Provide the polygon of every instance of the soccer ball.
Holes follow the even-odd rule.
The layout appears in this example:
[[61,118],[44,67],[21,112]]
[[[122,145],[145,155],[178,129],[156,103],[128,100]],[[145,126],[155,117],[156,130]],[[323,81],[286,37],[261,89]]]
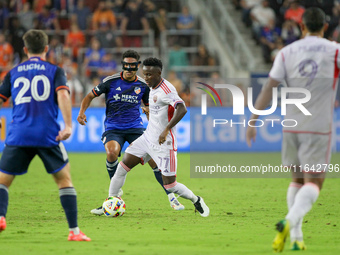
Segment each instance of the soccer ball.
[[103,210],[104,214],[108,217],[117,217],[122,216],[125,212],[125,207],[126,209],[125,202],[119,197],[108,197],[104,202],[102,208],[103,206]]

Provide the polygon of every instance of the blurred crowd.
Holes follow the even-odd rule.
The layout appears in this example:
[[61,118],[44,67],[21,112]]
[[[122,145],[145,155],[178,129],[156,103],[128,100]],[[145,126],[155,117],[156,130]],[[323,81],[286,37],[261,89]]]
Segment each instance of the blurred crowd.
[[299,39],[301,35],[300,24],[302,20],[302,16],[306,8],[311,7],[318,7],[325,11],[329,25],[329,27],[324,36],[329,39],[340,42],[340,0],[233,0],[236,9],[242,12],[242,20],[245,25],[251,29],[254,40],[261,46],[264,60],[268,63],[271,63],[280,49],[289,44]]
[[[178,68],[190,66],[216,66],[216,59],[210,55],[206,47],[193,37],[190,32],[198,28],[198,23],[194,16],[190,14],[188,7],[182,6],[179,0],[75,0],[0,0],[0,81],[4,78],[7,72],[17,64],[26,60],[23,48],[22,36],[28,29],[44,29],[49,36],[50,42],[50,48],[47,54],[47,61],[60,66],[65,70],[71,91],[73,106],[79,106],[84,95],[91,91],[93,87],[99,84],[103,78],[114,73],[121,71],[121,57],[124,50],[128,48],[155,47],[160,53],[161,33],[166,30],[181,31],[180,35],[168,37],[169,49],[168,59],[164,62],[168,63],[166,74],[171,82],[175,84],[181,96],[187,100],[187,104],[190,105],[189,86],[186,73],[180,72]],[[154,32],[154,41],[150,44],[148,37],[150,31]],[[206,77],[211,73],[199,72],[192,75]],[[189,47],[195,47],[194,53],[190,54],[184,50]],[[104,99],[97,100],[97,106],[105,106]]]

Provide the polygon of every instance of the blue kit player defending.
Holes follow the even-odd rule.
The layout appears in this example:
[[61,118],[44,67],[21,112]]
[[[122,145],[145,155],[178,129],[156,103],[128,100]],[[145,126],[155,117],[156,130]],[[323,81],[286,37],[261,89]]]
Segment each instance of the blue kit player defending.
[[[82,101],[79,115],[77,119],[82,126],[87,122],[85,112],[90,105],[92,100],[104,93],[105,94],[106,108],[105,131],[102,136],[102,140],[104,144],[107,156],[106,165],[110,180],[114,175],[118,165],[118,160],[123,146],[126,141],[131,144],[135,140],[142,135],[144,131],[143,124],[140,114],[141,100],[147,107],[149,103],[149,94],[150,90],[143,79],[136,74],[140,65],[140,55],[135,51],[129,50],[123,53],[122,60],[123,71],[105,78],[102,83],[95,87]],[[155,162],[151,160],[149,164],[153,170],[157,180],[162,186],[168,196],[171,207],[176,210],[183,210],[184,206],[178,202],[174,194],[164,189],[163,184],[162,175]],[[90,211],[96,215],[103,215],[102,207],[99,207]],[[121,196],[123,192],[120,190],[117,196]]]
[[[79,230],[77,222],[77,197],[76,192],[71,181],[70,170],[67,153],[61,141],[70,137],[72,130],[71,105],[69,89],[66,85],[66,78],[63,69],[44,61],[48,48],[48,37],[42,30],[30,30],[23,35],[24,45],[24,50],[29,59],[12,69],[6,76],[0,90],[0,105],[11,96],[13,101],[12,121],[9,126],[4,148],[0,162],[0,232],[6,229],[6,216],[8,204],[8,190],[15,176],[25,174],[32,159],[37,155],[41,158],[48,173],[52,175],[59,189],[60,200],[65,212],[70,231],[68,241],[90,241],[90,239]],[[57,121],[58,111],[58,104],[65,123],[65,127],[62,131]]]

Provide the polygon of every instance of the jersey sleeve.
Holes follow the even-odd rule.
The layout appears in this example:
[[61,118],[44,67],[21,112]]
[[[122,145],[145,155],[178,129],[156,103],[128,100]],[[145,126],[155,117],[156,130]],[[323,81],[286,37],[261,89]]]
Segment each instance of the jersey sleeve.
[[274,63],[269,74],[269,75],[271,78],[280,82],[282,82],[285,78],[286,73],[285,72],[285,61],[284,54],[283,50],[280,50],[277,55],[274,61]]
[[110,83],[108,82],[103,82],[105,83],[101,83],[92,89],[92,92],[95,97],[97,97],[104,93],[107,93],[108,92],[110,87]]
[[65,73],[63,69],[59,67],[58,66],[55,75],[54,83],[55,87],[55,91],[58,91],[62,89],[67,89],[65,90],[70,91],[68,85],[67,86],[67,81]]
[[171,90],[170,93],[165,93],[165,95],[161,98],[163,102],[174,107],[175,108],[178,103],[183,103],[184,105],[184,102],[179,96],[177,92],[178,91],[175,91]]
[[148,86],[146,86],[145,93],[143,95],[142,100],[145,106],[149,106],[149,98],[150,90]]
[[11,95],[11,89],[10,76],[10,72],[8,72],[4,79],[4,80],[0,87],[0,98],[4,100],[2,101],[7,101],[7,100]]

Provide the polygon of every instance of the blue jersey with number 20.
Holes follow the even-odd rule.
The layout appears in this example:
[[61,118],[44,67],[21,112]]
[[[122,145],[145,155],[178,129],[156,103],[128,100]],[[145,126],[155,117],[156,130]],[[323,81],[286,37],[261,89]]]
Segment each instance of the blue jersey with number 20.
[[6,76],[0,90],[0,97],[5,101],[12,96],[13,106],[12,117],[5,143],[10,146],[23,146],[46,147],[50,147],[58,145],[56,138],[60,129],[57,119],[58,114],[57,91],[61,89],[69,89],[66,85],[66,78],[63,70],[59,67],[48,62],[44,61],[37,57],[32,57],[27,61],[20,64],[11,70]]

